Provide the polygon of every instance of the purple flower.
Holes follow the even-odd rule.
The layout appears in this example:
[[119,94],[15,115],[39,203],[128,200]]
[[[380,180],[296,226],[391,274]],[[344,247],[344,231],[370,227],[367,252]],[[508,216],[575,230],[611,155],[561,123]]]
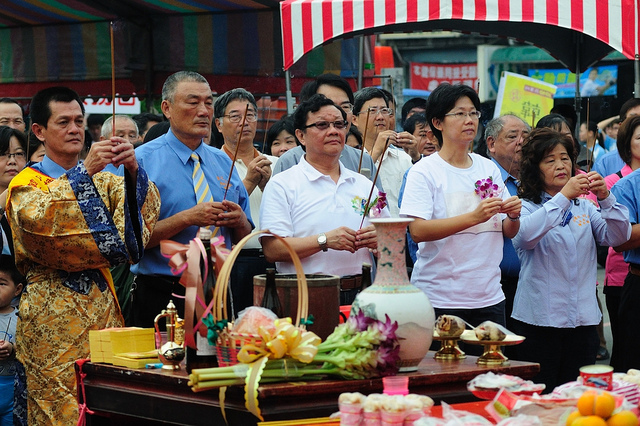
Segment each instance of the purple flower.
[[498,197],[500,194],[498,190],[498,186],[494,183],[491,176],[490,177],[476,181],[475,186],[476,187],[475,192],[480,196],[481,200],[488,198],[494,197]]
[[400,359],[399,355],[400,345],[395,345],[394,347],[380,346],[377,351],[377,364],[376,369],[381,377],[393,375],[397,374],[398,368],[397,363]]
[[385,321],[375,321],[372,325],[380,334],[380,342],[392,342],[397,339],[396,332],[398,325],[397,321],[391,321],[390,317],[385,313]]
[[374,323],[376,320],[372,318],[366,316],[363,310],[359,310],[356,315],[351,314],[347,320],[348,327],[355,330],[355,332],[359,332],[366,331],[370,324]]

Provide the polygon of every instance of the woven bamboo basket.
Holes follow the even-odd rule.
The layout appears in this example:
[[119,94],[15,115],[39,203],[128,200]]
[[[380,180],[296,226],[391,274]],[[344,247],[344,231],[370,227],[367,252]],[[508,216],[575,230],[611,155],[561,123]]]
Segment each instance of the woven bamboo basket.
[[220,271],[214,291],[212,312],[216,322],[226,319],[230,322],[218,335],[216,348],[219,367],[238,364],[237,355],[244,344],[262,345],[261,337],[257,334],[239,333],[232,331],[233,323],[228,314],[227,302],[231,270],[241,250],[250,239],[257,235],[267,235],[275,237],[285,245],[295,267],[297,276],[298,292],[298,308],[295,320],[295,325],[303,328],[306,326],[300,324],[302,319],[307,318],[308,314],[308,290],[307,281],[299,257],[291,247],[282,237],[272,234],[267,230],[255,231],[244,238],[235,246],[225,261]]

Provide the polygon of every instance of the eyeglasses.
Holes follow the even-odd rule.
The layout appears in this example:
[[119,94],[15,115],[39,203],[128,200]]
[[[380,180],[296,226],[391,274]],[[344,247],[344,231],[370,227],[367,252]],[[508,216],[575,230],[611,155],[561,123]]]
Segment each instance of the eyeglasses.
[[311,127],[315,127],[321,131],[327,130],[332,124],[335,129],[342,130],[346,129],[348,122],[345,120],[338,120],[333,122],[325,121],[320,121],[305,126],[304,129]]
[[26,154],[23,152],[17,152],[15,153],[8,153],[0,154],[0,161],[7,161],[12,157],[16,160],[23,160],[26,158]]
[[460,111],[458,112],[445,114],[445,116],[451,116],[461,120],[466,118],[467,117],[471,118],[472,120],[476,120],[480,118],[481,117],[481,113],[480,111],[476,111],[464,112]]
[[352,112],[353,108],[353,106],[351,103],[347,102],[343,103],[338,106],[345,111],[347,113],[348,113]]
[[[240,123],[243,118],[243,114],[229,114],[227,115],[222,116],[224,117],[228,117],[229,121],[233,123]],[[257,114],[253,112],[248,112],[246,115],[246,122],[256,122],[258,118]]]
[[359,114],[367,113],[367,110],[371,116],[374,116],[380,113],[381,115],[386,117],[392,115],[392,110],[386,107],[371,107],[366,110],[360,112]]

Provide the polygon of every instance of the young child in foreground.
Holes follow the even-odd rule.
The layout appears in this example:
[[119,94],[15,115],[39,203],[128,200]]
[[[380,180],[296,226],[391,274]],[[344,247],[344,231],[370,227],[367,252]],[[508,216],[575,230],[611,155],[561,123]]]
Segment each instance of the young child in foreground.
[[0,262],[0,426],[7,426],[14,425],[14,395],[16,402],[16,413],[18,417],[15,424],[22,424],[20,418],[26,408],[26,395],[24,395],[24,370],[15,357],[15,336],[18,317],[16,308],[11,305],[12,300],[21,294],[24,284],[24,277],[17,271],[12,256],[0,255]]

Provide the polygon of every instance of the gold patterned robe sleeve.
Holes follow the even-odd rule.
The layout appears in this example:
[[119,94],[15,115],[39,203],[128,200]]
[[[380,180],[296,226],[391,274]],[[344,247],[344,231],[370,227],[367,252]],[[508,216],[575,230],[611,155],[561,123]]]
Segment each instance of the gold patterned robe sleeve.
[[30,174],[39,173],[27,168],[12,181],[7,204],[7,212],[13,234],[16,263],[23,272],[29,263],[36,263],[49,268],[71,272],[112,267],[126,262],[135,263],[142,257],[144,245],[148,242],[159,214],[160,197],[157,189],[140,166],[136,181],[104,172],[90,177],[83,165],[79,164],[58,179],[49,179],[41,183]]

